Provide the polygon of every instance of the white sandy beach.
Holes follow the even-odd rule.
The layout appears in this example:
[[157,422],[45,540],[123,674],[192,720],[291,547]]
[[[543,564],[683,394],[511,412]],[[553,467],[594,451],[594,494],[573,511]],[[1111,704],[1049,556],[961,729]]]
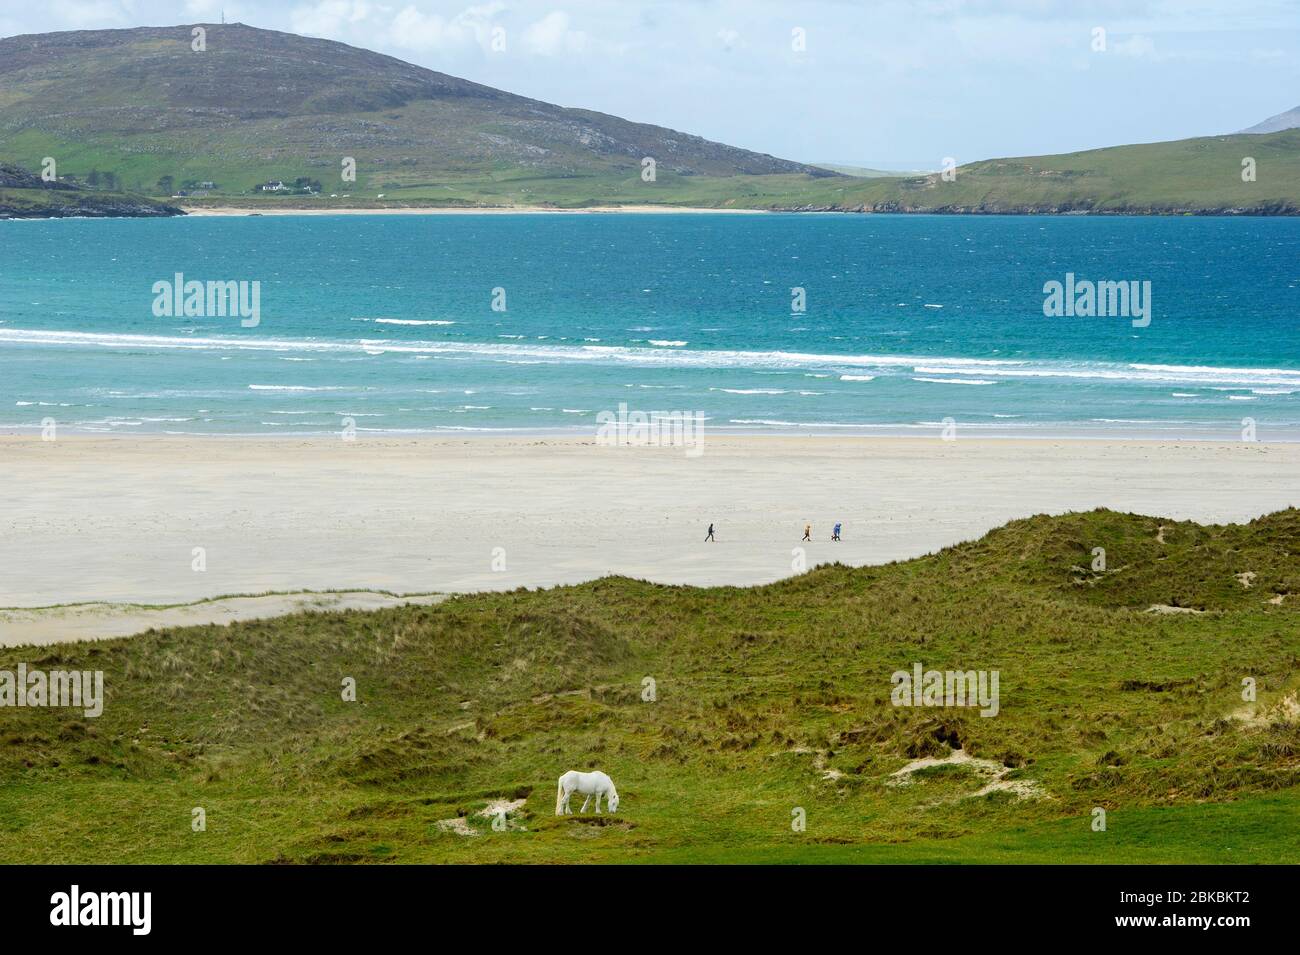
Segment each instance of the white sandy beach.
[[621,213],[652,214],[694,214],[713,213],[759,215],[766,214],[767,210],[724,208],[686,207],[650,205],[599,206],[576,208],[525,206],[479,207],[445,207],[389,206],[372,208],[324,206],[320,208],[226,207],[185,205],[182,201],[178,207],[191,216],[247,216],[254,215],[271,216],[314,215],[489,215],[512,214],[575,215]]
[[[235,594],[326,589],[424,594],[562,584],[616,573],[673,584],[753,584],[788,577],[804,523],[814,524],[808,564],[836,560],[857,565],[914,557],[975,536],[1017,517],[1099,507],[1205,522],[1244,521],[1300,502],[1300,445],[1068,440],[709,436],[700,458],[672,449],[598,447],[593,438],[530,437],[309,439],[128,437],[63,437],[48,443],[33,435],[0,437],[8,518],[0,535],[0,608],[29,608],[84,602],[176,604]],[[113,635],[176,622],[224,621],[295,609],[302,601],[275,597],[264,606],[204,604],[177,617],[100,607],[37,613],[0,613],[0,645]],[[195,547],[205,548],[206,571],[192,570]],[[828,541],[835,521],[845,525],[841,544]],[[702,543],[708,523],[716,524],[718,542]]]

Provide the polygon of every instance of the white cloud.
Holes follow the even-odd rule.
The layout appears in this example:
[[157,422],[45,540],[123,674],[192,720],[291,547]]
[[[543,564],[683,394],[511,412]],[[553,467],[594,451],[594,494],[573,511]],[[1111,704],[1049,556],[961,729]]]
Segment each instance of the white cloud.
[[486,49],[490,46],[496,16],[506,9],[505,4],[494,1],[468,7],[453,16],[445,17],[435,13],[429,15],[412,5],[406,6],[393,17],[388,32],[388,39],[394,46],[416,50],[444,50],[475,45]]
[[570,30],[570,20],[568,14],[562,11],[553,11],[531,25],[524,31],[524,43],[531,52],[544,56],[554,56],[567,53],[577,53],[587,49],[588,37],[583,31]]
[[300,6],[293,9],[290,15],[294,31],[303,34],[327,37],[339,37],[349,26],[366,21],[373,9],[367,0],[319,0],[314,5]]
[[187,17],[204,20],[215,15],[219,15],[222,8],[221,0],[186,0],[184,6]]
[[115,0],[56,0],[49,9],[65,28],[80,29],[103,28],[109,26],[115,26],[125,21],[127,12]]

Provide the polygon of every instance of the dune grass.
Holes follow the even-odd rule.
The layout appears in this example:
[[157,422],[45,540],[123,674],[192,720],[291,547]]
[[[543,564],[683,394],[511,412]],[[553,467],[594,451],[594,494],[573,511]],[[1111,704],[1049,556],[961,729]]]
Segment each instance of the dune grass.
[[[107,702],[99,719],[58,709],[0,709],[0,862],[1048,862],[1300,862],[1300,722],[1290,704],[1300,683],[1300,511],[1287,510],[1244,525],[1208,527],[1103,511],[1017,521],[976,541],[912,561],[856,570],[831,564],[768,587],[695,589],[611,577],[574,587],[457,597],[435,606],[296,615],[263,621],[152,632],[129,639],[0,651],[0,668],[103,669]],[[999,670],[1001,700],[996,718],[963,708],[894,707],[889,676],[917,662],[930,669]],[[617,783],[623,802],[616,816],[554,817],[555,779],[566,769],[603,768]],[[894,774],[917,758],[946,758],[956,745],[977,761],[920,770],[903,786]],[[526,800],[499,830],[481,812],[494,800]],[[977,795],[991,780],[983,765],[1033,795],[1003,788]],[[1242,701],[1244,677],[1257,681],[1258,702]],[[206,810],[206,831],[191,830],[193,808]],[[344,678],[356,679],[357,702],[342,699]],[[1106,549],[1106,571],[1091,569],[1095,547]],[[1093,831],[1094,809],[1106,809],[1106,831]],[[791,830],[795,809],[806,814],[805,831]]]

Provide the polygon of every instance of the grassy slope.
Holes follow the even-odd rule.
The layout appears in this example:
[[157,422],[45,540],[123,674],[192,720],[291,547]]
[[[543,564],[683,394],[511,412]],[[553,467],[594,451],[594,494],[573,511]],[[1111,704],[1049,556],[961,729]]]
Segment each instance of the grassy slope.
[[[638,180],[643,156],[655,157],[663,174],[723,178],[736,174],[796,174],[810,182],[825,174],[811,167],[587,110],[565,109],[441,74],[343,44],[233,24],[207,26],[207,50],[191,51],[189,27],[49,34],[0,40],[0,154],[29,167],[45,156],[57,157],[61,173],[84,177],[93,169],[114,172],[128,190],[156,190],[160,176],[172,175],[178,188],[185,180],[215,180],[222,195],[246,195],[263,181],[311,176],[328,191],[370,194],[396,189],[489,186],[503,176],[559,184],[575,176],[590,183],[622,178]],[[344,184],[340,175],[343,156],[356,159],[358,182]]]
[[[783,209],[800,208],[918,212],[1042,213],[1065,212],[1140,213],[1224,212],[1300,214],[1300,133],[1300,129],[1265,135],[1241,135],[1117,147],[1064,155],[991,160],[960,167],[952,183],[937,177],[861,179],[839,176],[817,179],[797,174],[717,177],[677,175],[662,171],[655,183],[643,183],[634,171],[555,179],[506,169],[486,179],[475,174],[420,183],[372,182],[370,192],[352,188],[353,199],[385,193],[385,203],[583,206],[601,204],[659,204],[722,208]],[[1257,160],[1257,180],[1248,184],[1241,181],[1241,160],[1247,155]],[[306,208],[326,207],[337,199],[300,200]]]
[[[1300,214],[1300,128],[1267,135],[1234,135],[1115,147],[1060,155],[987,160],[960,167],[954,182],[944,182],[937,176],[906,180],[878,180],[864,186],[855,196],[875,208],[905,211],[1029,211],[1170,212],[1235,210]],[[1257,164],[1257,180],[1248,184],[1241,179],[1243,157],[1253,157]]]
[[[1300,214],[1300,133],[1299,129],[1264,135],[1242,135],[1108,148],[1073,154],[984,161],[961,167],[952,183],[938,177],[861,179],[838,176],[817,179],[798,174],[715,177],[678,175],[661,170],[655,183],[644,183],[636,172],[614,171],[556,179],[507,168],[486,177],[476,173],[441,177],[438,182],[401,182],[376,178],[364,189],[338,187],[337,193],[350,192],[352,199],[264,199],[261,203],[319,208],[333,204],[559,205],[650,204],[749,209],[799,208],[921,212],[1049,213],[1075,211],[1120,213],[1241,212]],[[1257,159],[1257,181],[1245,184],[1240,178],[1242,156]],[[381,203],[372,201],[382,191],[386,198]]]
[[[239,861],[1296,862],[1300,856],[1300,723],[1282,718],[1253,725],[1224,717],[1241,708],[1240,679],[1253,675],[1268,706],[1300,685],[1300,512],[1291,509],[1243,526],[1207,527],[1102,511],[1016,522],[981,539],[919,560],[873,568],[829,566],[762,588],[674,588],[615,578],[554,590],[460,597],[435,607],[297,616],[270,621],[154,632],[130,640],[0,651],[0,667],[103,668],[109,702],[97,721],[49,709],[0,709],[0,861]],[[928,667],[1001,670],[1001,714],[985,720],[972,711],[891,707],[889,675],[916,660]],[[932,771],[910,788],[888,788],[884,779],[915,756],[944,754],[953,739],[1042,786],[1050,798],[1017,802],[1005,793],[967,799],[980,783],[964,771]],[[554,781],[562,770],[597,766],[614,776],[624,801],[620,814],[602,819],[554,818]],[[495,797],[527,796],[524,831],[497,832],[474,818],[475,838],[439,831],[437,821],[476,811]],[[337,689],[344,675],[357,678],[360,703],[344,703]],[[1153,602],[1195,608],[1204,614],[1146,614]],[[1107,548],[1109,573],[1085,571],[1097,546]],[[1094,806],[1109,809],[1108,832],[1090,831]],[[189,830],[193,806],[208,810],[207,832]],[[807,832],[790,831],[791,808],[807,810]],[[645,675],[657,679],[657,702],[639,699]],[[1255,572],[1250,589],[1233,575]]]
[[[218,183],[211,204],[330,206],[410,205],[593,205],[659,203],[668,205],[766,209],[807,208],[934,212],[1216,212],[1300,213],[1300,130],[1114,147],[1063,155],[988,160],[963,166],[954,183],[932,176],[866,179],[839,175],[809,175],[810,168],[675,132],[584,110],[569,110],[484,87],[341,44],[236,25],[209,25],[208,51],[193,53],[188,27],[55,34],[0,40],[0,159],[36,169],[44,156],[57,157],[61,173],[84,178],[93,169],[113,172],[131,193],[155,193],[162,176]],[[319,179],[326,195],[317,199],[290,199],[251,193],[261,181],[304,177]],[[641,182],[641,159],[649,155],[659,162],[656,183]],[[1258,182],[1240,182],[1242,157],[1258,159]],[[358,180],[347,184],[340,179],[342,156],[356,158]],[[272,72],[278,80],[272,95],[264,78]]]

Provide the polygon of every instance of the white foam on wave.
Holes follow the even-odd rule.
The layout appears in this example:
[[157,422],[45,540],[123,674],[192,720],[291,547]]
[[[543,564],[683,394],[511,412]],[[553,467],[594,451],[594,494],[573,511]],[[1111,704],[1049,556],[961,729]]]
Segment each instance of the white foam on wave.
[[[379,349],[395,354],[459,358],[485,357],[491,359],[529,357],[559,363],[633,364],[649,367],[717,368],[738,367],[763,368],[795,368],[837,365],[908,368],[925,359],[905,356],[879,355],[841,355],[776,351],[691,350],[599,345],[536,345],[520,343],[419,341],[401,342],[371,340],[285,339],[250,337],[187,337],[0,328],[0,344],[208,351],[264,351],[353,355]],[[962,358],[943,358],[944,363],[965,368],[1011,367],[1026,364],[1021,361]]]
[[[101,333],[0,327],[0,345],[169,350],[355,355],[381,350],[393,354],[451,359],[482,358],[529,358],[556,363],[613,364],[683,368],[819,368],[844,366],[884,371],[894,369],[922,376],[949,378],[974,374],[982,378],[1066,378],[1247,388],[1278,387],[1300,390],[1300,369],[1051,361],[888,355],[847,355],[785,351],[695,350],[684,348],[445,341],[334,340],[314,338],[206,337]],[[868,376],[840,376],[842,380],[867,380]]]
[[[1051,362],[1044,361],[1031,364],[1021,363],[1019,367],[985,367],[979,369],[979,374],[1012,378],[1058,378],[1108,380],[1141,383],[1166,383],[1200,385],[1235,385],[1239,388],[1255,385],[1294,385],[1300,388],[1300,370],[1261,368],[1213,368],[1194,366]],[[947,359],[942,359],[940,363],[917,364],[913,370],[918,374],[941,375],[967,374],[968,370]]]
[[814,428],[819,427],[834,428],[863,427],[859,425],[832,423],[804,422],[795,422],[782,420],[762,419],[729,419],[729,423],[733,424],[784,427],[803,427]]
[[378,318],[373,320],[377,324],[386,324],[410,326],[445,326],[457,324],[455,321],[447,320],[418,320],[408,319]]
[[287,385],[272,385],[251,384],[247,385],[250,390],[267,391],[306,392],[329,391],[346,390],[340,386],[321,386],[317,387],[309,386]]

